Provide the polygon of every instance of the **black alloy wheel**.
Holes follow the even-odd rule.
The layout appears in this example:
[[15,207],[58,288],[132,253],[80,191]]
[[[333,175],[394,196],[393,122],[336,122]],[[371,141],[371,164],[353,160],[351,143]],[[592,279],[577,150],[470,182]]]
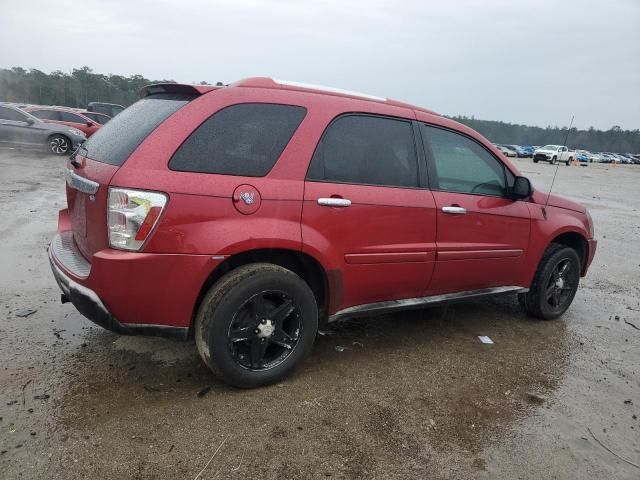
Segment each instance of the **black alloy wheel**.
[[518,296],[521,304],[530,315],[546,320],[558,318],[569,308],[578,290],[581,268],[581,262],[577,252],[572,248],[558,244],[552,244],[545,253],[539,264],[529,291]]
[[228,337],[228,345],[232,358],[242,367],[251,370],[263,370],[275,367],[283,362],[293,351],[298,343],[301,326],[300,311],[294,301],[287,293],[280,291],[264,291],[254,295],[241,306],[229,326]]

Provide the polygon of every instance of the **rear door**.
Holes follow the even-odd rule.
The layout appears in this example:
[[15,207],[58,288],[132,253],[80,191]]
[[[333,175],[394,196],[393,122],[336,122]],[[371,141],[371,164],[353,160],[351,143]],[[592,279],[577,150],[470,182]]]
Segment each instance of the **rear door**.
[[359,114],[347,114],[336,118],[326,129],[313,155],[305,184],[302,225],[303,244],[308,248],[317,248],[326,258],[324,263],[329,266],[334,295],[329,309],[333,312],[351,306],[377,302],[385,300],[419,297],[425,293],[432,271],[435,254],[435,205],[431,193],[422,186],[413,125],[410,121],[396,118]]
[[506,187],[513,184],[514,176],[504,164],[482,145],[473,139],[452,130],[421,124],[420,128],[427,154],[429,169],[429,179],[437,208],[437,256],[434,273],[429,290],[433,294],[480,289],[492,287],[517,285],[521,266],[528,246],[530,227],[529,211],[525,202],[511,200],[505,196]]

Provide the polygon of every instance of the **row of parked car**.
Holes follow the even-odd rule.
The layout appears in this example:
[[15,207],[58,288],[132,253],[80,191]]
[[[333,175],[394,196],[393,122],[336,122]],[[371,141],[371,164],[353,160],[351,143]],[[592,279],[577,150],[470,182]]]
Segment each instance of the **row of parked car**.
[[65,155],[69,154],[103,125],[125,108],[119,105],[96,102],[89,103],[85,109],[4,102],[0,102],[0,145],[18,148],[23,148],[48,151],[56,155]]
[[558,145],[532,146],[526,146],[499,144],[494,144],[506,157],[529,158],[533,158],[534,162],[541,161],[548,161],[553,164],[559,162],[568,164],[574,160],[585,163],[593,163],[591,162],[606,163],[640,164],[640,154],[624,153],[598,152],[590,152],[586,150],[569,150],[567,147]]

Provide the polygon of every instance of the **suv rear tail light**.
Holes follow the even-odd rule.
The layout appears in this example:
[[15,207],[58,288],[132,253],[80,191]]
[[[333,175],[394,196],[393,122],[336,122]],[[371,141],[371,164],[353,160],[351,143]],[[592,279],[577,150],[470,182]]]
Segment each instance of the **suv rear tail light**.
[[109,243],[112,248],[136,251],[141,249],[160,217],[167,202],[167,195],[163,193],[119,188],[110,188],[108,198],[108,221]]

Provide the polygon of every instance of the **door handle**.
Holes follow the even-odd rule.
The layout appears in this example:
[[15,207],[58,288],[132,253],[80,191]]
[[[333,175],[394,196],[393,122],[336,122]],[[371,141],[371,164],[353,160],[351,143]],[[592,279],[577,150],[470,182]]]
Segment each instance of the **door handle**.
[[347,199],[341,198],[318,198],[317,203],[321,206],[340,207],[345,208],[343,207],[348,207],[351,205],[351,201]]
[[467,213],[467,211],[465,208],[457,206],[446,206],[441,208],[444,213],[456,215],[463,215]]

